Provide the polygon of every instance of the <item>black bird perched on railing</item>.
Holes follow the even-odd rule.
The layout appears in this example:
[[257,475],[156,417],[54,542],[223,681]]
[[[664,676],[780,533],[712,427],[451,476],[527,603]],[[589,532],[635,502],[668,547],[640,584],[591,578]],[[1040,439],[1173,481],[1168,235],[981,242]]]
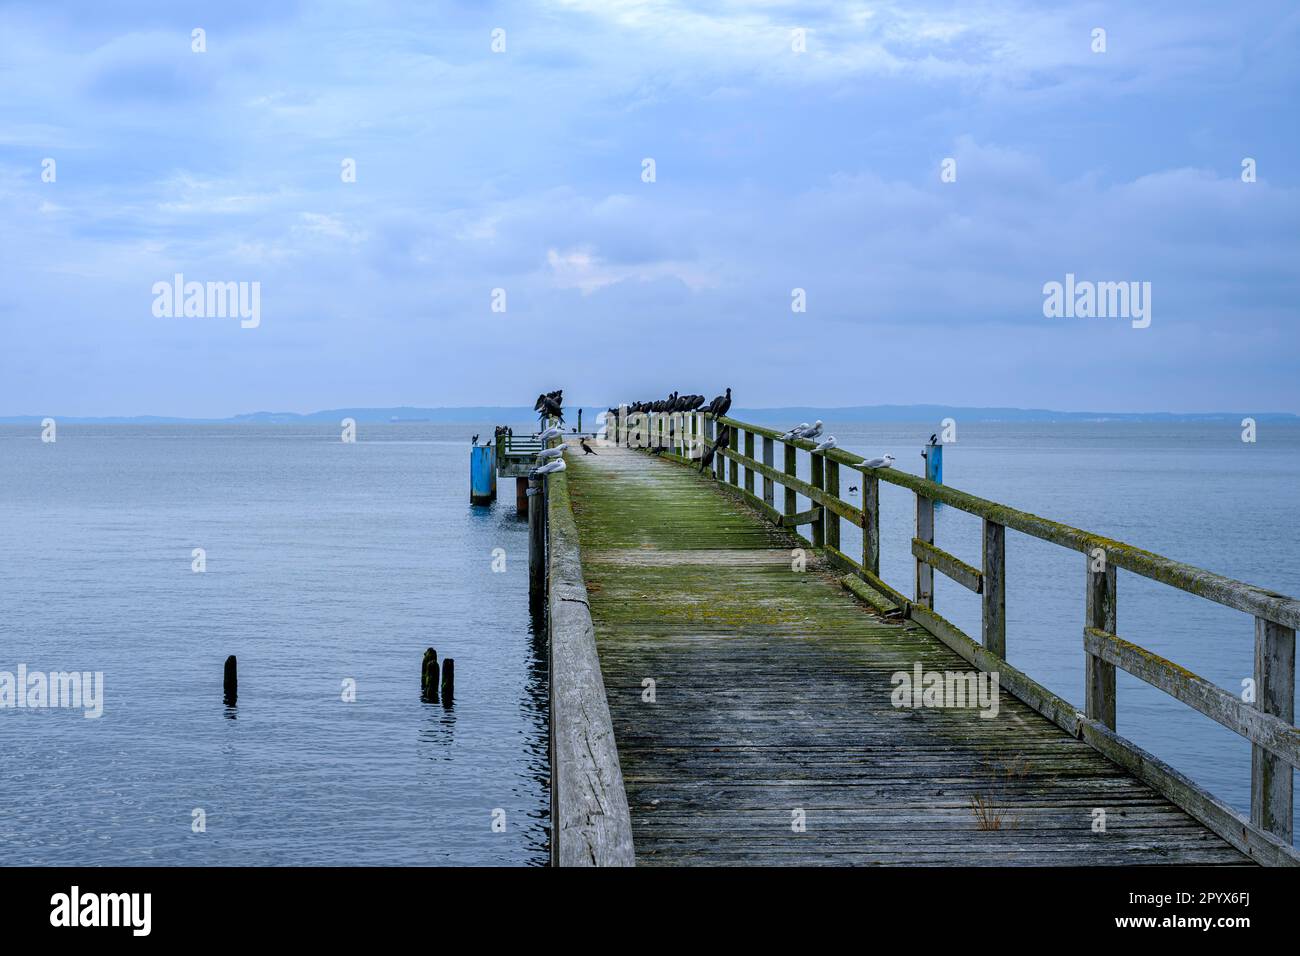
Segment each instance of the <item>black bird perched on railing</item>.
[[535,408],[543,420],[550,417],[556,418],[560,423],[564,423],[563,413],[559,391],[539,396]]
[[558,405],[562,405],[562,388],[557,390],[539,395],[534,407],[535,411],[541,412],[548,400]]
[[716,452],[720,448],[728,448],[730,441],[730,429],[724,426],[716,439],[712,445],[706,448],[701,458],[701,464],[699,470],[700,474],[713,462]]
[[711,402],[707,410],[710,413],[716,418],[725,415],[732,405],[731,388],[728,387],[724,396],[718,396]]

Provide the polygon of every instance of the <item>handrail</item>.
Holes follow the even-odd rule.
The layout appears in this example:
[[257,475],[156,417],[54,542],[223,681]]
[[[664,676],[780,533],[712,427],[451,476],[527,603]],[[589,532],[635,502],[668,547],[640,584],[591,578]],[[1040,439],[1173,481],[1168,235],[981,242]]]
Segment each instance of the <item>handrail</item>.
[[[1292,767],[1300,754],[1300,730],[1294,726],[1295,631],[1300,625],[1300,600],[890,468],[864,467],[865,458],[837,448],[817,452],[815,443],[725,416],[689,413],[669,416],[671,441],[684,454],[667,456],[687,463],[712,437],[717,424],[734,432],[727,448],[716,447],[713,475],[724,488],[745,500],[780,527],[812,526],[810,544],[837,566],[866,582],[868,602],[893,601],[908,616],[979,669],[1000,671],[1006,689],[1143,780],[1251,857],[1269,864],[1300,865],[1300,856],[1292,846]],[[1005,528],[1087,555],[1084,637],[1086,707],[1083,713],[1006,662]],[[1117,567],[1254,616],[1256,701],[1242,702],[1207,681],[1115,635],[1115,584]],[[1251,812],[1249,821],[1170,766],[1115,733],[1115,669],[1117,665],[1249,739],[1253,747]],[[916,535],[910,542],[916,570],[914,599],[906,599],[879,576],[879,481],[910,489],[916,497]],[[934,545],[934,506],[937,501],[984,519],[983,566],[975,568]],[[981,645],[934,611],[933,571],[937,570],[982,596]],[[839,518],[864,528],[863,561],[857,563],[839,550]],[[861,509],[839,498],[838,466],[856,469],[863,475]],[[797,449],[812,454],[812,481],[796,478]],[[650,413],[643,434],[664,437],[661,413]],[[772,446],[776,441],[785,445],[784,470],[775,467]],[[785,487],[784,510],[774,508],[773,484]],[[764,438],[763,463],[753,457],[753,435]],[[812,502],[811,510],[795,514],[796,493]],[[763,499],[752,493],[754,473],[764,478]],[[738,451],[740,432],[746,433],[745,452]],[[745,487],[740,486],[738,468],[746,468]]]
[[[1300,628],[1300,600],[1159,555],[1114,539],[1089,532],[1004,505],[894,469],[860,467],[863,457],[836,448],[818,454],[891,484],[905,487],[928,498],[1054,544],[1089,554],[1100,548],[1109,564],[1235,609],[1292,628]],[[781,433],[723,416],[720,423],[781,441]],[[816,443],[796,439],[785,442],[811,453]]]

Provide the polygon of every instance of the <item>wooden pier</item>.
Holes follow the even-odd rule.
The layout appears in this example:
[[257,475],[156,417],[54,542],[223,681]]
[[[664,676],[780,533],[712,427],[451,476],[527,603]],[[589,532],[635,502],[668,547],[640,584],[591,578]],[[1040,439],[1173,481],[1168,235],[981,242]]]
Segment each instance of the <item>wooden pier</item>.
[[[549,479],[555,862],[567,865],[668,864],[911,864],[915,865],[1296,864],[1291,842],[1291,771],[1300,749],[1292,708],[1296,601],[896,471],[861,467],[859,457],[837,450],[813,456],[812,483],[795,478],[796,453],[812,451],[810,442],[785,442],[784,469],[773,466],[779,433],[737,421],[689,416],[675,425],[668,453],[653,458],[621,431],[594,456],[572,455],[568,471]],[[1074,649],[1089,662],[1087,701],[1077,708],[1007,664],[1003,561],[1007,526],[1079,551],[1088,607]],[[1119,566],[1256,615],[1258,704],[1249,704],[1115,634],[1115,571]],[[1242,734],[1255,745],[1252,816],[1246,819],[1166,764],[1115,733],[1114,671],[1119,665]],[[879,483],[882,479],[913,489],[917,500],[916,572],[911,599],[879,578]],[[892,700],[897,673],[998,674],[1001,686],[995,718],[974,707],[897,707]],[[934,544],[932,509],[936,501],[979,515],[986,521],[981,567],[966,564]],[[983,596],[982,641],[968,637],[934,611],[932,576],[937,569]],[[692,458],[720,427],[732,428],[730,445],[702,476]],[[840,551],[840,518],[865,529],[861,560]],[[839,494],[841,469],[854,469],[863,499],[849,504]]]

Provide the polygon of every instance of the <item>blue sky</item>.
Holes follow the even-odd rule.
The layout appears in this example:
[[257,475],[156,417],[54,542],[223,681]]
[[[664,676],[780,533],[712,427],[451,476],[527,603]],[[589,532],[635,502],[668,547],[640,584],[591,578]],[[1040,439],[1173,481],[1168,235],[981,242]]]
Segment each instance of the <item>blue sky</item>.
[[[220,416],[263,409],[301,411],[342,406],[519,404],[554,386],[588,405],[732,385],[742,406],[927,402],[1111,410],[1299,411],[1300,181],[1297,177],[1300,10],[1294,3],[825,3],[544,0],[538,2],[126,3],[0,4],[0,414]],[[188,280],[261,283],[261,325],[249,330],[226,318],[156,318],[151,287],[180,271]],[[1069,274],[1096,281],[1150,281],[1153,322],[1043,317],[1043,285]],[[806,289],[807,312],[791,312],[791,289]],[[1242,158],[1257,161],[1257,182],[1241,182]],[[957,182],[940,182],[941,162],[956,159]],[[507,312],[491,311],[492,289],[506,289]],[[207,52],[191,52],[193,28],[206,31]],[[357,182],[341,181],[343,159],[356,160]],[[656,160],[656,182],[641,181],[645,157]],[[806,30],[806,53],[792,50],[793,29]],[[1106,30],[1106,52],[1091,51],[1096,27]],[[42,182],[43,159],[55,159],[56,181]],[[505,52],[490,49],[495,28],[505,30]]]

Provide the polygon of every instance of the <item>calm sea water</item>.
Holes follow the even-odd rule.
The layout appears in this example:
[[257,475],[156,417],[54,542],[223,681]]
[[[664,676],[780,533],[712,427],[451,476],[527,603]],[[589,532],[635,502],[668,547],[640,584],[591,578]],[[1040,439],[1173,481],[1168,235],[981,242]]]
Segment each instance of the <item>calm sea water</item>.
[[[333,426],[62,426],[57,444],[41,444],[36,427],[0,426],[0,667],[105,672],[104,717],[88,721],[74,711],[0,711],[0,860],[6,863],[122,863],[543,864],[549,841],[545,645],[527,612],[525,525],[515,519],[511,486],[491,510],[468,506],[467,437],[491,425],[361,424],[357,445],[344,445]],[[1300,517],[1300,427],[1263,424],[1252,446],[1231,425],[968,425],[946,450],[945,477],[950,485],[1286,593],[1300,594],[1300,554],[1293,537]],[[1011,662],[1076,703],[1082,703],[1083,556],[1008,532],[1008,645]],[[1251,618],[1120,571],[1120,633],[1236,692],[1253,670]],[[1245,812],[1249,802],[1250,749],[1239,737],[1123,673],[1119,674],[1119,729]],[[907,471],[921,472],[920,446],[935,426],[828,422],[842,447],[866,454],[893,452]],[[882,572],[897,588],[910,591],[914,508],[910,492],[882,484]],[[450,709],[419,700],[419,661],[426,645],[457,661],[457,697]],[[936,542],[971,563],[979,564],[979,521],[941,507]],[[937,609],[970,633],[978,633],[978,598],[938,576]],[[240,659],[240,701],[232,711],[221,703],[221,663],[232,652]],[[195,547],[207,550],[207,573],[190,570]],[[207,833],[191,832],[194,809],[206,811]],[[859,547],[858,529],[844,525],[844,549]],[[356,702],[341,700],[342,681],[356,680]],[[506,572],[491,571],[494,548],[505,550]],[[505,810],[506,831],[492,832],[495,809]]]
[[[35,428],[0,426],[0,669],[103,671],[106,702],[99,720],[68,710],[0,710],[0,861],[6,864],[545,864],[550,846],[545,636],[534,633],[527,605],[526,525],[514,517],[513,486],[491,510],[468,505],[468,437],[492,425],[361,424],[357,444],[344,444],[333,426],[61,426],[55,444],[41,444]],[[451,707],[420,701],[420,657],[427,646],[456,661],[457,689]],[[222,704],[222,667],[230,653],[239,659],[239,705]],[[191,571],[193,548],[206,549],[207,572]],[[505,550],[505,573],[491,571],[493,548]],[[191,832],[195,808],[206,813],[206,833]],[[356,702],[342,701],[345,679],[355,680]],[[492,831],[493,811],[504,810],[505,832]]]

